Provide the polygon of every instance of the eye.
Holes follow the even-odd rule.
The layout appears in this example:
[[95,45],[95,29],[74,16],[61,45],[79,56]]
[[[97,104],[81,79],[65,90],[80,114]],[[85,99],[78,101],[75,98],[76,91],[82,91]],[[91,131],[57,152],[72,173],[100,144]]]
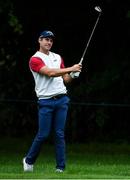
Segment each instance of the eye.
[[52,38],[46,38],[45,37],[46,41],[50,41],[52,44],[53,40]]
[[53,42],[52,38],[51,40],[50,38],[50,42]]

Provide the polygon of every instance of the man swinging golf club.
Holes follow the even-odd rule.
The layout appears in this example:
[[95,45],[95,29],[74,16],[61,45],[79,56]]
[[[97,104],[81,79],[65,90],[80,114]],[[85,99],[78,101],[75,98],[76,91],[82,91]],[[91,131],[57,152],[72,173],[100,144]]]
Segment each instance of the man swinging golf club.
[[52,31],[44,31],[39,35],[38,42],[40,47],[38,51],[30,58],[29,65],[31,71],[34,78],[35,84],[35,90],[38,100],[38,131],[28,152],[23,160],[23,167],[24,171],[33,171],[33,166],[40,152],[43,143],[49,135],[51,128],[53,128],[54,134],[55,145],[56,163],[56,172],[63,172],[66,166],[65,147],[65,143],[64,132],[67,116],[68,106],[69,102],[69,98],[67,95],[67,89],[65,84],[71,82],[73,78],[71,77],[70,72],[81,72],[82,65],[78,64],[66,68],[64,65],[64,61],[60,55],[50,51],[54,41],[55,37]]
[[[54,34],[50,31],[44,31],[39,35],[38,41],[40,46],[38,51],[30,58],[29,65],[31,71],[34,78],[35,84],[35,90],[38,100],[38,131],[29,150],[26,155],[23,159],[23,167],[24,171],[33,171],[33,166],[40,152],[41,147],[43,143],[48,136],[52,127],[53,127],[55,139],[55,143],[56,165],[56,172],[63,172],[66,166],[65,147],[65,143],[64,132],[66,121],[69,101],[69,97],[67,95],[67,90],[65,84],[69,82],[74,78],[78,78],[81,71],[83,59],[94,31],[99,19],[99,15],[92,32],[83,54],[79,63],[67,68],[65,68],[63,60],[60,55],[52,52],[50,50],[53,44]],[[101,9],[99,7],[95,7],[95,10],[101,13]]]

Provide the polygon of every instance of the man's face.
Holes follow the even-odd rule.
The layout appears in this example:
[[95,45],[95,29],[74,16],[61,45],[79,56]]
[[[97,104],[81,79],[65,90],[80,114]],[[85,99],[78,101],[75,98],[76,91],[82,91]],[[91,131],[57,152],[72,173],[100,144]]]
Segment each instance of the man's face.
[[48,49],[48,52],[51,48],[53,44],[53,39],[51,37],[47,37],[45,38],[39,38],[40,48],[41,48],[47,51]]

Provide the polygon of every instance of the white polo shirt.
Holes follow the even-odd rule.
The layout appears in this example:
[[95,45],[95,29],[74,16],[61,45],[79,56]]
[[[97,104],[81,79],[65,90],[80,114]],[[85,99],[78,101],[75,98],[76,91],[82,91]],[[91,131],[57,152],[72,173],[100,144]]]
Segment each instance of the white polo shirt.
[[39,51],[38,51],[30,58],[29,65],[30,69],[33,75],[35,83],[35,91],[38,98],[39,99],[47,99],[60,94],[66,94],[67,92],[66,86],[64,84],[62,76],[54,77],[49,77],[45,75],[41,75],[39,72],[40,68],[44,67],[42,66],[47,66],[50,68],[63,68],[64,66],[63,60],[60,55],[57,54],[50,51],[49,50],[49,55],[47,55]]

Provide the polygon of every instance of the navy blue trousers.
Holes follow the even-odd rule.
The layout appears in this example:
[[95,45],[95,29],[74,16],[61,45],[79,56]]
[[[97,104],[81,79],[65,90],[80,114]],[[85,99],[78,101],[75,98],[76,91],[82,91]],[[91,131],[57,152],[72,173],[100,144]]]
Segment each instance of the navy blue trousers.
[[[65,140],[64,133],[67,116],[69,101],[70,100],[68,96],[66,96],[66,95],[59,98],[53,99],[54,98],[47,99],[43,99],[38,101],[38,118],[39,122],[38,127],[38,131],[28,152],[26,156],[26,162],[29,164],[34,164],[40,152],[41,147],[44,141],[49,135],[52,126],[54,129],[54,138],[55,142],[56,162],[56,168],[64,169],[65,167],[65,163],[66,159],[65,154]],[[52,125],[53,123],[53,127]]]

